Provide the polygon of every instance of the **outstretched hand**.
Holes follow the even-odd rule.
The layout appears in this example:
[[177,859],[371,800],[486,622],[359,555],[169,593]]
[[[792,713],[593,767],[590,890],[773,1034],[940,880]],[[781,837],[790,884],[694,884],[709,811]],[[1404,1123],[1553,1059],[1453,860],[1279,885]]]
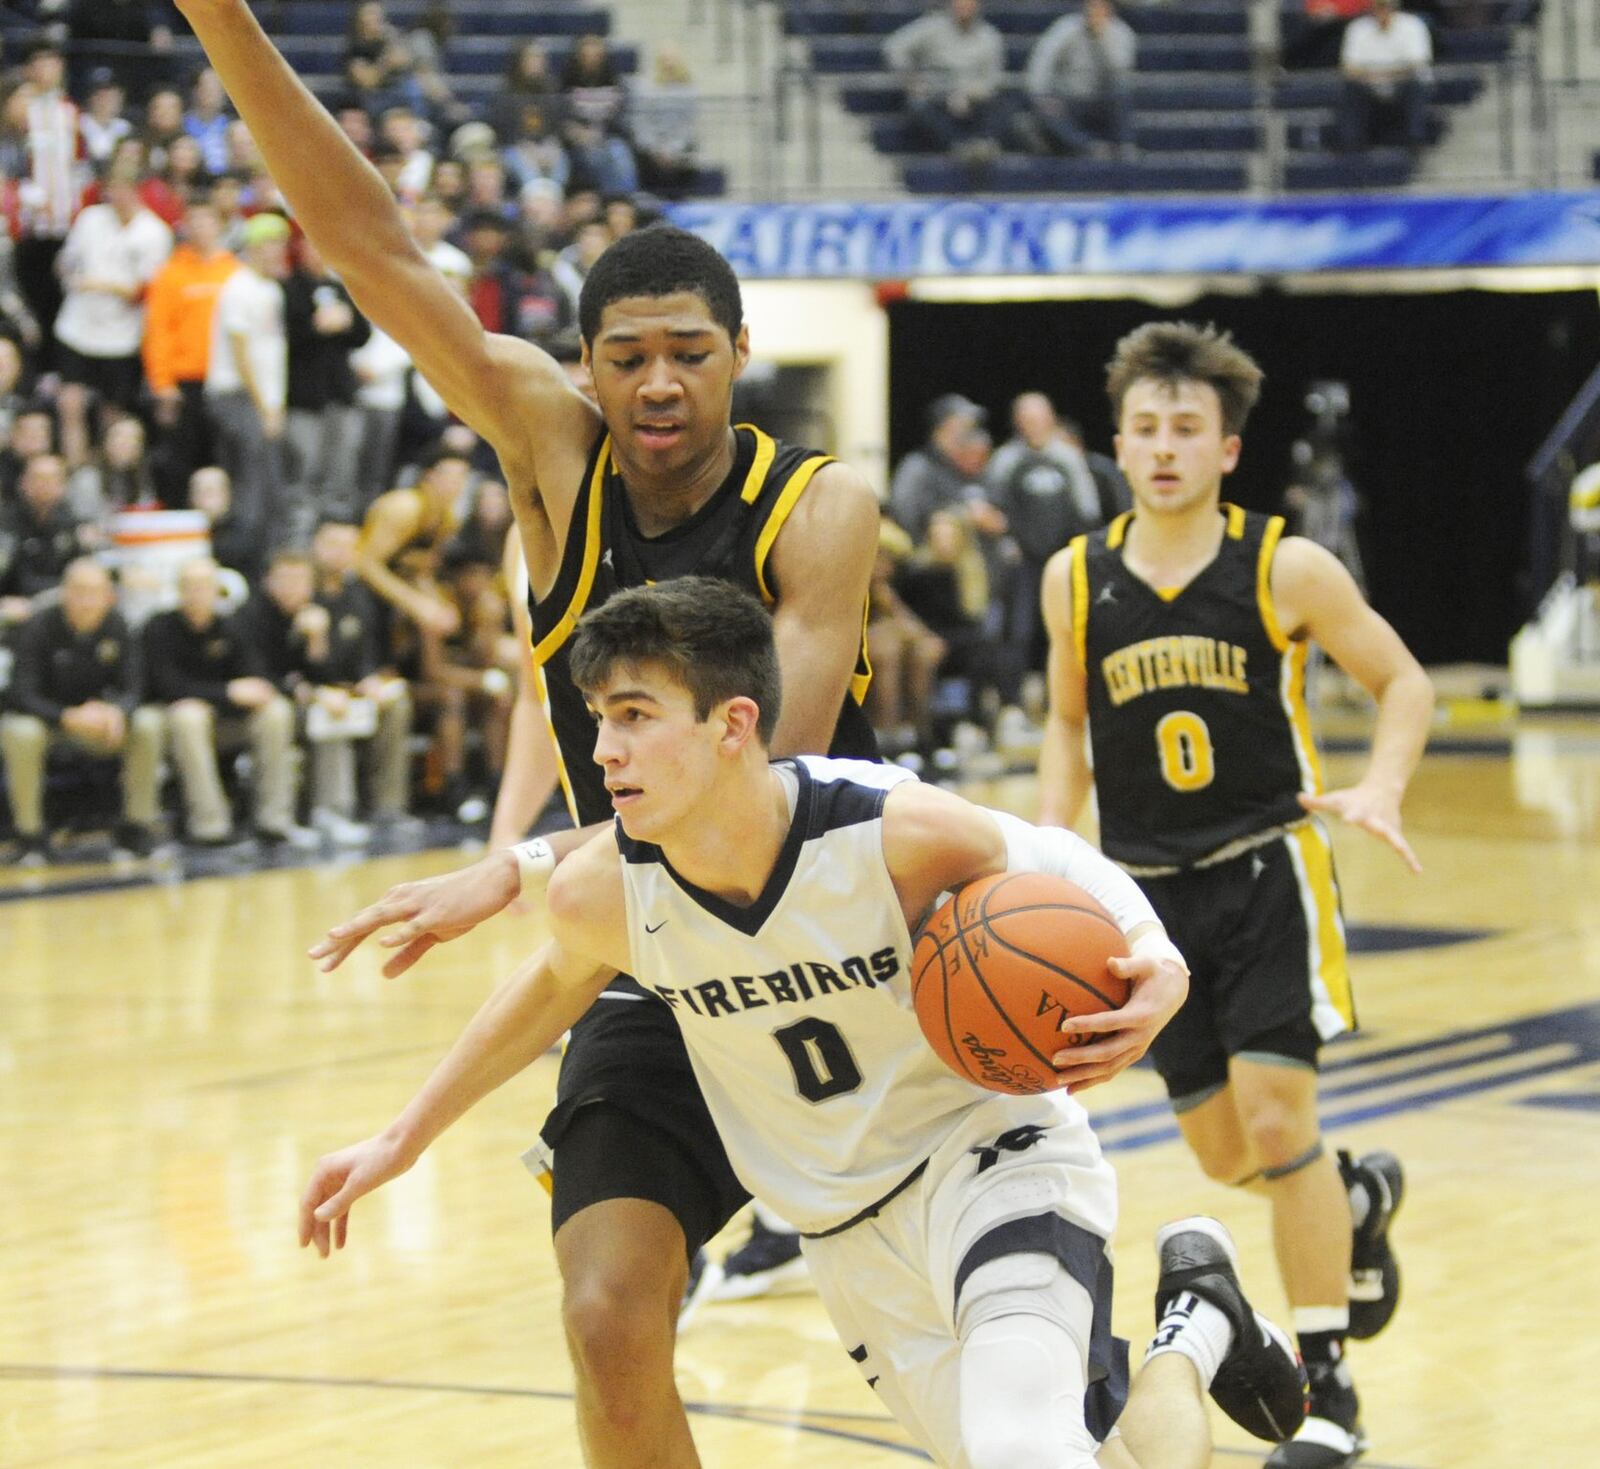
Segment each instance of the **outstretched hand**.
[[1349,824],[1365,830],[1391,847],[1414,873],[1421,874],[1421,864],[1402,833],[1398,800],[1387,792],[1359,784],[1318,795],[1301,794],[1298,799],[1302,807],[1312,813],[1333,815]]
[[327,1258],[331,1249],[343,1249],[347,1238],[349,1210],[357,1200],[408,1169],[411,1162],[393,1140],[381,1134],[321,1158],[299,1202],[299,1242],[302,1247],[313,1244],[322,1258]]
[[1143,1057],[1159,1032],[1181,1007],[1188,993],[1188,973],[1181,964],[1161,954],[1147,954],[1135,957],[1112,957],[1107,964],[1113,974],[1129,980],[1133,988],[1126,1003],[1120,1008],[1089,1015],[1065,1017],[1060,1027],[1066,1047],[1051,1058],[1063,1086],[1072,1094],[1111,1079]]
[[515,856],[502,850],[458,872],[399,884],[348,920],[331,928],[325,938],[307,952],[325,973],[336,969],[364,940],[383,929],[398,925],[378,939],[381,947],[398,951],[384,964],[382,973],[390,979],[401,975],[436,945],[456,939],[507,907],[521,892],[521,876]]

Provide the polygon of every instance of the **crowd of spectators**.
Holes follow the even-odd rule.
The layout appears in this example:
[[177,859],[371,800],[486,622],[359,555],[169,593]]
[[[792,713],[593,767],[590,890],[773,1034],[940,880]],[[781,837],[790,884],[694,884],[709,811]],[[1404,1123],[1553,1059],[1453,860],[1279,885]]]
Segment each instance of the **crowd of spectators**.
[[[951,155],[977,169],[992,164],[1006,147],[1041,156],[1134,157],[1136,152],[1130,97],[1138,62],[1138,37],[1112,0],[1086,0],[1070,6],[1035,39],[1019,76],[1008,75],[1003,33],[983,15],[983,0],[943,0],[889,35],[883,45],[884,65],[898,76],[906,92],[904,123],[912,147]],[[1289,67],[1338,67],[1345,78],[1338,114],[1328,142],[1349,152],[1389,143],[1417,148],[1426,143],[1434,30],[1467,29],[1497,22],[1504,6],[1493,0],[1412,0],[1409,12],[1401,0],[1306,0],[1303,21],[1286,39],[1282,60]]]
[[[501,561],[512,519],[493,458],[420,377],[399,345],[371,325],[293,222],[213,72],[180,75],[166,7],[137,0],[36,1],[40,30],[0,73],[0,719],[5,794],[0,850],[25,863],[45,862],[81,819],[139,855],[181,838],[194,846],[358,847],[430,810],[470,819],[485,815],[503,764],[518,661]],[[662,47],[650,82],[626,89],[600,36],[580,39],[559,71],[537,40],[516,47],[490,115],[476,118],[453,97],[440,60],[452,31],[449,5],[432,5],[407,35],[370,3],[354,6],[334,116],[390,184],[420,245],[490,330],[524,336],[577,367],[577,292],[598,254],[694,174],[694,90],[680,54]]]
[[952,757],[1023,747],[1036,735],[1046,653],[1038,591],[1045,561],[1076,535],[1099,527],[1132,504],[1127,487],[1113,461],[1085,450],[1078,425],[1060,415],[1048,395],[1034,391],[1017,395],[1011,406],[1012,437],[994,448],[984,408],[958,393],[943,394],[928,405],[928,438],[896,467],[882,521],[867,637],[874,670],[867,711],[888,753]]

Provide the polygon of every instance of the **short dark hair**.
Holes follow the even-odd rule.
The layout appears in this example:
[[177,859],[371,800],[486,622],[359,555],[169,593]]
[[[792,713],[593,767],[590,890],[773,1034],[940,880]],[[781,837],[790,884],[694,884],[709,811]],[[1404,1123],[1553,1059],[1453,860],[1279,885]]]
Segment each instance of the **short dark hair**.
[[1120,423],[1123,401],[1128,390],[1139,380],[1154,380],[1172,389],[1187,381],[1211,385],[1220,399],[1223,430],[1227,435],[1240,434],[1259,396],[1264,373],[1257,363],[1224,332],[1209,324],[1203,327],[1187,322],[1147,323],[1122,338],[1107,368],[1107,386],[1114,422]]
[[694,234],[674,226],[658,223],[632,231],[606,249],[586,276],[579,300],[579,327],[585,341],[594,342],[605,307],[627,297],[659,297],[682,291],[693,292],[703,298],[715,322],[726,330],[730,339],[736,338],[743,323],[742,295],[732,268],[714,248]]
[[763,745],[770,745],[781,707],[781,678],[770,616],[754,596],[730,582],[706,576],[688,576],[619,592],[579,621],[572,645],[570,667],[573,683],[586,694],[601,688],[618,665],[661,664],[692,694],[697,719],[704,721],[717,705],[738,696],[751,698],[759,708],[757,731]]
[[418,459],[417,466],[421,474],[425,475],[443,463],[454,461],[459,461],[471,467],[472,463],[472,454],[451,444],[447,438],[437,442],[425,451]]

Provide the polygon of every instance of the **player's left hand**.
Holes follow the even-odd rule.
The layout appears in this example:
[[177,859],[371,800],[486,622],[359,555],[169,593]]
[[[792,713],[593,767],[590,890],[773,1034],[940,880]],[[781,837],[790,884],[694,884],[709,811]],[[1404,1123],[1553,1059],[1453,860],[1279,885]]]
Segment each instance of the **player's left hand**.
[[1188,973],[1180,963],[1158,953],[1108,960],[1110,972],[1131,982],[1132,990],[1127,1003],[1120,1008],[1091,1015],[1066,1017],[1060,1028],[1064,1036],[1074,1038],[1051,1059],[1064,1088],[1074,1093],[1109,1080],[1143,1057],[1162,1028],[1181,1007],[1188,993]]
[[521,876],[514,853],[496,852],[463,870],[393,886],[383,897],[333,929],[307,952],[325,973],[334,970],[367,938],[393,925],[377,942],[384,948],[396,951],[382,967],[386,978],[398,977],[438,944],[459,938],[507,907],[521,890]]
[[301,1198],[299,1210],[299,1242],[302,1247],[313,1244],[322,1258],[327,1258],[331,1249],[342,1249],[347,1239],[349,1210],[357,1200],[408,1169],[412,1161],[392,1137],[383,1133],[321,1158]]
[[1360,784],[1318,795],[1299,794],[1299,802],[1305,810],[1319,814],[1330,814],[1373,835],[1391,847],[1415,874],[1421,874],[1421,864],[1402,833],[1398,799],[1386,790]]

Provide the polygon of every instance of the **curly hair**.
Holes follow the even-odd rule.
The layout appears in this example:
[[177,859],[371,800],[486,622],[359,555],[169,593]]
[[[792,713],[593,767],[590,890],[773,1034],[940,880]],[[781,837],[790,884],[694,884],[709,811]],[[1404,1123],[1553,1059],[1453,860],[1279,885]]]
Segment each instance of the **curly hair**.
[[710,245],[690,232],[659,222],[631,232],[606,249],[589,272],[582,287],[579,304],[579,328],[585,342],[594,343],[605,307],[620,299],[639,296],[658,297],[687,291],[702,297],[715,321],[735,339],[743,323],[742,298],[738,281],[726,260]]

